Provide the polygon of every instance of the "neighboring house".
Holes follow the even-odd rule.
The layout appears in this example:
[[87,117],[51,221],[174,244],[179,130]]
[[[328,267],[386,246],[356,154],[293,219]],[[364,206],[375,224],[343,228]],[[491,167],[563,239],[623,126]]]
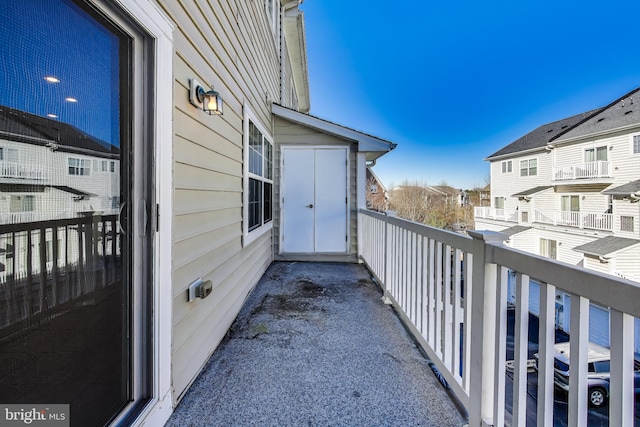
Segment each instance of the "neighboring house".
[[486,186],[479,190],[479,206],[484,207],[490,207],[491,205],[491,184],[487,184]]
[[0,402],[70,403],[72,418],[79,425],[114,424],[163,425],[225,335],[250,291],[274,259],[357,261],[358,209],[366,207],[367,165],[394,148],[393,143],[311,115],[303,12],[300,0],[202,3],[159,0],[123,0],[115,3],[51,1],[40,4],[11,0],[0,12],[4,32],[13,41],[0,47],[0,62],[6,75],[0,94],[0,179],[0,252],[8,266],[0,281],[0,364],[5,367]]
[[388,209],[388,193],[385,187],[370,167],[366,171],[366,176],[367,188],[366,192],[367,204],[367,208],[373,210],[382,212]]
[[[576,265],[640,282],[640,198],[640,89],[635,89],[602,108],[543,125],[488,157],[491,165],[491,206],[475,208],[476,228],[505,232],[510,236],[508,245],[516,248]],[[608,316],[606,308],[592,306],[591,338],[608,345]],[[558,326],[567,330],[569,326],[568,307],[569,296],[560,293],[557,297]]]

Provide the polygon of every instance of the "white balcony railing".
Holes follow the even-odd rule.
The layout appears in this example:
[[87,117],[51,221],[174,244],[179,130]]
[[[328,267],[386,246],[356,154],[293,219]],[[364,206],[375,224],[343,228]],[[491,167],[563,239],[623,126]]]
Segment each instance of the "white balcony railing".
[[529,284],[530,276],[540,283],[539,353],[536,413],[538,426],[553,426],[554,391],[553,348],[555,333],[555,289],[571,294],[570,317],[572,327],[570,332],[571,370],[568,397],[568,426],[587,426],[587,356],[589,333],[589,303],[610,308],[611,373],[609,407],[609,425],[634,426],[634,317],[640,317],[640,284],[516,250],[502,245],[506,235],[493,232],[469,232],[470,237],[426,226],[383,214],[361,210],[359,217],[360,256],[381,284],[385,296],[393,305],[468,412],[470,426],[490,425],[503,426],[505,422],[505,405],[507,290],[509,272],[515,272],[516,284],[514,342],[513,383],[512,425],[526,425],[527,385]]
[[0,160],[0,178],[12,178],[30,180],[37,180],[39,181],[48,179],[48,174],[44,168],[16,162]]
[[588,162],[559,167],[554,167],[553,172],[553,177],[555,181],[563,181],[581,179],[612,178],[612,169],[610,161],[594,161],[592,162]]
[[600,213],[577,211],[558,211],[544,212],[536,210],[534,213],[534,222],[579,228],[609,231],[613,231],[613,215],[606,213]]
[[476,218],[480,218],[498,220],[506,221],[511,222],[518,222],[518,212],[513,210],[508,210],[489,207],[474,207],[474,214]]

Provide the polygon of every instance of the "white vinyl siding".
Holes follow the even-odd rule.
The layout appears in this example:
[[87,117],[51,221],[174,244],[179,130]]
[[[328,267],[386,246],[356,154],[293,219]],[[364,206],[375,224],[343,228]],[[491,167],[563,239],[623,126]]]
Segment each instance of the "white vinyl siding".
[[[177,24],[174,34],[175,48],[172,74],[174,79],[173,144],[173,172],[174,191],[172,282],[172,387],[174,404],[180,400],[211,354],[217,347],[238,313],[246,297],[273,259],[271,232],[266,232],[255,237],[250,245],[243,245],[244,188],[245,166],[243,149],[244,121],[243,106],[250,105],[254,122],[264,127],[263,135],[272,135],[270,103],[280,101],[280,79],[279,40],[266,16],[265,2],[217,2],[204,8],[194,2],[158,1],[159,6],[170,20]],[[207,86],[213,85],[225,102],[224,116],[209,116],[188,102],[189,80],[194,78]],[[213,281],[213,292],[205,299],[188,302],[185,296],[190,283],[199,278]]]

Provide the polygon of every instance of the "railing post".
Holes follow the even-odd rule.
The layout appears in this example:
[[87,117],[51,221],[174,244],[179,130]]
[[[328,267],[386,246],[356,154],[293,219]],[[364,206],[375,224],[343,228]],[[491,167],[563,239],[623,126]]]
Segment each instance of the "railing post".
[[491,231],[469,231],[468,233],[473,239],[473,264],[471,296],[471,321],[469,330],[470,356],[470,382],[469,427],[478,427],[491,425],[493,421],[495,382],[496,332],[495,327],[497,303],[497,265],[490,262],[490,244],[502,244],[507,237],[505,234]]

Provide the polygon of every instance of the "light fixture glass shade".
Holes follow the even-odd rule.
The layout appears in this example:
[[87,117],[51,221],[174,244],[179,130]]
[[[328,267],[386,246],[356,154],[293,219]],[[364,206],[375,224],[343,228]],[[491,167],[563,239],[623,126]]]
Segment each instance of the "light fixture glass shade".
[[214,91],[213,88],[209,91],[205,92],[203,88],[199,86],[198,91],[198,97],[201,102],[203,106],[203,110],[211,115],[212,114],[223,115],[223,101],[218,92]]

